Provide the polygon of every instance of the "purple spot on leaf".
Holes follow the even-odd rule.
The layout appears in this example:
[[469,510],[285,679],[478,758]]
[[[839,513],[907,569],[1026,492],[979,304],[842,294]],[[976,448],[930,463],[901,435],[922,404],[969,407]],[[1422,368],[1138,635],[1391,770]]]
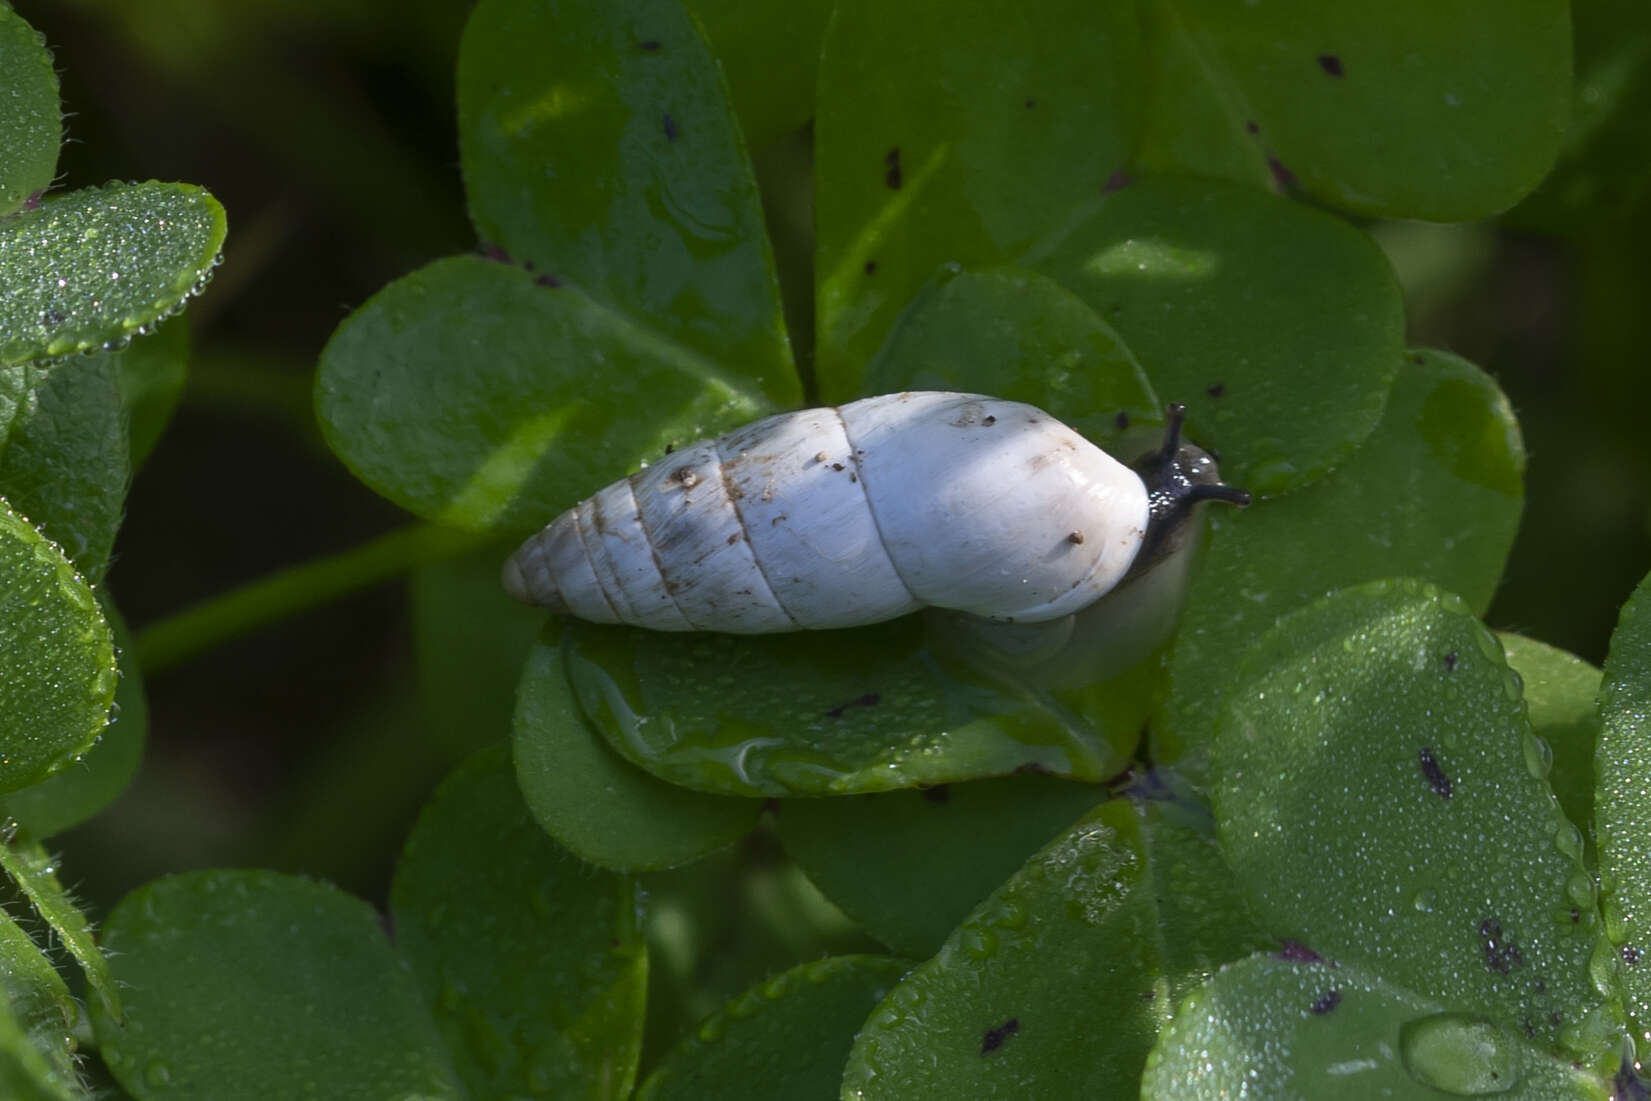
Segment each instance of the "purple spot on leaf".
[[1334,77],[1341,77],[1345,74],[1339,56],[1331,54],[1325,54],[1318,57],[1318,63],[1323,71],[1327,74]]
[[841,719],[846,710],[855,707],[868,707],[875,706],[880,700],[880,696],[876,693],[867,693],[863,695],[832,708],[825,713],[826,717]]
[[1278,959],[1289,962],[1306,963],[1324,963],[1324,958],[1301,942],[1286,938],[1282,940],[1279,951],[1275,954]]
[[995,1028],[988,1028],[982,1035],[981,1048],[981,1054],[985,1055],[1000,1048],[1007,1039],[1019,1031],[1019,1025],[1018,1018],[1011,1018]]
[[1424,746],[1418,750],[1418,759],[1421,770],[1434,793],[1445,799],[1451,798],[1453,794],[1452,782],[1437,762],[1430,747]]
[[1296,185],[1296,177],[1285,165],[1274,156],[1270,156],[1266,159],[1276,184],[1282,189],[1288,189]]
[[1488,917],[1480,922],[1478,929],[1484,953],[1486,969],[1506,975],[1523,963],[1522,951],[1505,933],[1498,918]]
[[1109,176],[1103,185],[1102,189],[1103,193],[1109,193],[1120,190],[1129,186],[1134,182],[1134,178],[1119,168]]
[[1341,995],[1338,989],[1331,989],[1312,1003],[1309,1010],[1316,1015],[1324,1015],[1334,1010],[1339,1004],[1341,1000]]
[[892,190],[897,190],[902,187],[903,179],[901,164],[901,153],[898,145],[889,149],[884,158],[885,170],[885,182],[887,187]]

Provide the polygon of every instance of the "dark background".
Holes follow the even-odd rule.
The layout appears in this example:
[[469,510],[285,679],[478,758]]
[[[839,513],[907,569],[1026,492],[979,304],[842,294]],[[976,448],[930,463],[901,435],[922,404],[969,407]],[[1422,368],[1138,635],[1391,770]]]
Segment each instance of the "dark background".
[[[459,0],[15,0],[17,11],[45,35],[56,56],[68,120],[58,186],[154,178],[204,184],[228,209],[230,230],[224,262],[208,292],[190,305],[191,375],[177,416],[134,484],[108,585],[134,628],[293,562],[346,550],[409,519],[354,480],[322,445],[311,409],[311,377],[319,351],[339,320],[387,282],[433,258],[474,247],[459,176],[451,82],[459,35],[470,4]],[[1526,518],[1489,621],[1602,661],[1619,606],[1651,564],[1647,506],[1651,448],[1642,430],[1651,303],[1651,210],[1643,150],[1608,128],[1534,198],[1498,222],[1444,228],[1412,223],[1373,226],[1407,285],[1413,343],[1451,349],[1485,366],[1504,386],[1522,422],[1529,454]],[[398,842],[446,761],[428,749],[415,696],[405,585],[387,584],[242,639],[148,680],[152,740],[138,783],[101,817],[55,841],[94,914],[146,878],[202,865],[260,865],[321,875],[380,902]],[[1609,49],[1610,21],[1578,4],[1579,72]]]

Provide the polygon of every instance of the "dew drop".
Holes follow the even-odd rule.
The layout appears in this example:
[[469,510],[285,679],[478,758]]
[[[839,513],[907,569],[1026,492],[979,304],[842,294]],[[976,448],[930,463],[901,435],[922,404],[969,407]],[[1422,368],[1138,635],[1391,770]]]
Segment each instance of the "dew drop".
[[975,927],[964,929],[961,941],[961,945],[966,955],[975,960],[984,961],[995,955],[997,950],[997,937],[990,929]]
[[1553,750],[1546,740],[1528,731],[1522,737],[1523,755],[1528,772],[1536,779],[1546,779],[1551,772],[1553,761]]
[[1627,922],[1623,911],[1619,903],[1613,899],[1605,902],[1602,909],[1606,933],[1613,943],[1620,944],[1627,939],[1628,933]]
[[1464,1014],[1445,1012],[1406,1022],[1400,1029],[1400,1050],[1405,1069],[1417,1082],[1456,1096],[1481,1096],[1506,1092],[1519,1082],[1522,1070],[1518,1044],[1494,1024]]
[[172,1071],[170,1065],[163,1060],[155,1059],[148,1063],[144,1071],[144,1081],[147,1086],[157,1089],[170,1085],[172,1079]]
[[1619,996],[1617,987],[1621,966],[1619,952],[1608,940],[1601,938],[1596,943],[1590,955],[1588,966],[1588,973],[1591,981],[1596,990],[1602,997],[1613,999]]
[[1580,908],[1589,909],[1595,905],[1595,889],[1593,880],[1590,874],[1584,871],[1575,873],[1567,880],[1566,891],[1567,895],[1574,904]]
[[1412,898],[1412,904],[1415,910],[1420,913],[1432,913],[1436,903],[1436,891],[1431,888],[1425,888],[1415,892]]
[[1554,845],[1560,852],[1577,861],[1581,861],[1583,854],[1583,838],[1581,832],[1576,826],[1568,821],[1562,821],[1555,834],[1553,841]]

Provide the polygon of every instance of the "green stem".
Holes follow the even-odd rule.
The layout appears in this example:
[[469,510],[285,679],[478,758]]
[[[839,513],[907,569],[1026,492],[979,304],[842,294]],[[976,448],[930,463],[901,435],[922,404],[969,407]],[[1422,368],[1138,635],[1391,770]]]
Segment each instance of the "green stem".
[[426,524],[412,524],[344,552],[281,570],[148,625],[136,634],[135,648],[142,671],[146,676],[168,669],[216,645],[344,595],[399,575],[413,568],[453,556],[486,543],[494,537]]

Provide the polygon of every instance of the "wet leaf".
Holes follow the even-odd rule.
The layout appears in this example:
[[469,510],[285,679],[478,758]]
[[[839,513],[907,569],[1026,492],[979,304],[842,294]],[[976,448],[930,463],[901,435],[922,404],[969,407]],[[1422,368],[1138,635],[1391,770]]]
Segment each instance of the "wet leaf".
[[1596,786],[1594,796],[1600,881],[1607,932],[1625,966],[1623,976],[1629,1017],[1637,1044],[1651,1040],[1651,929],[1651,865],[1647,859],[1645,840],[1651,832],[1651,789],[1646,785],[1651,765],[1651,627],[1651,581],[1642,581],[1622,610],[1605,665],[1598,706],[1602,727],[1595,763]]
[[192,185],[154,182],[136,184],[117,183],[50,196],[38,206],[0,221],[0,324],[0,367],[119,345],[180,308],[187,298],[203,289],[222,246],[226,230],[224,210],[209,193]]
[[694,1033],[675,1046],[637,1092],[637,1101],[695,1101],[712,1096],[722,1101],[760,1101],[771,1098],[828,1098],[835,1095],[853,1038],[868,1014],[912,965],[906,961],[874,956],[837,956],[801,965],[763,981],[702,1022]]
[[6,105],[0,113],[0,148],[7,152],[0,164],[0,216],[15,212],[30,196],[46,190],[52,180],[62,139],[62,129],[58,77],[42,36],[8,6],[0,9],[0,102]]
[[0,987],[5,995],[0,1010],[0,1096],[23,1101],[76,1099],[88,1097],[81,1085],[74,1055],[77,1042],[73,1033],[81,1011],[58,972],[36,944],[9,915],[0,915]]
[[1266,928],[1338,963],[1363,965],[1390,982],[1599,1070],[1615,1070],[1620,1018],[1616,954],[1601,929],[1592,876],[1583,865],[1581,833],[1564,818],[1547,782],[1516,676],[1505,664],[1501,647],[1461,600],[1417,581],[1389,581],[1342,590],[1287,617],[1250,647],[1212,756],[1215,808],[1222,849]]
[[1118,800],[1097,808],[1031,858],[956,929],[936,956],[909,974],[866,1021],[844,1072],[843,1098],[1086,1098],[1134,1096],[1149,1047],[1177,998],[1222,963],[1252,951],[1263,940],[1237,906],[1233,887],[1211,844],[1173,820],[1168,806]]
[[1493,1095],[1513,1101],[1605,1101],[1604,1083],[1538,1049],[1499,1026],[1381,981],[1367,967],[1255,956],[1227,968],[1185,1002],[1151,1054],[1142,1082],[1141,1101],[1209,1101],[1246,1096],[1266,1097],[1269,1101],[1312,1101],[1329,1096],[1349,1101],[1384,1098]]
[[1078,686],[1077,693],[1094,704],[1092,713],[1061,706],[1055,695],[1011,670],[990,671],[945,651],[961,629],[950,621],[908,617],[871,627],[753,637],[698,632],[679,635],[572,622],[564,636],[565,661],[580,709],[617,752],[664,780],[701,791],[748,796],[849,794],[962,781],[1032,769],[1084,780],[1105,780],[1124,768],[1150,701],[1154,670],[1147,662],[1103,683]]
[[1594,761],[1602,727],[1597,702],[1603,676],[1600,669],[1568,652],[1519,635],[1498,632],[1508,664],[1520,675],[1533,728],[1541,743],[1536,749],[1538,763],[1548,763],[1548,780],[1568,820],[1583,830],[1587,866],[1595,867]]
[[631,881],[610,873],[595,873],[548,838],[525,807],[503,747],[478,753],[443,784],[419,818],[399,862],[389,897],[397,947],[410,964],[460,1076],[475,1097],[625,1098],[634,1082],[641,1039],[646,957],[636,919],[637,901]]
[[94,941],[88,919],[60,883],[54,858],[38,843],[8,837],[0,846],[0,866],[31,904],[59,942],[80,967],[88,985],[96,994],[102,1009],[117,1019],[121,1016],[121,994],[110,972],[107,959]]
[[1172,689],[1166,701],[1167,718],[1154,724],[1159,760],[1181,760],[1181,767],[1196,775],[1242,653],[1281,615],[1338,587],[1395,575],[1421,576],[1464,596],[1473,608],[1483,611],[1494,592],[1520,520],[1524,455],[1514,415],[1496,384],[1476,366],[1446,353],[1422,352],[1406,357],[1378,431],[1338,470],[1312,486],[1280,498],[1265,500],[1243,512],[1210,510],[1211,545],[1188,593],[1170,666]]
[[61,552],[0,498],[0,750],[0,792],[34,785],[92,748],[107,722],[118,679],[109,629],[90,590]]
[[198,871],[158,879],[126,896],[108,917],[104,940],[127,999],[124,1025],[93,1009],[100,1053],[118,1081],[137,1101],[215,1101],[227,1097],[301,1097],[319,1088],[337,1101],[380,1101],[387,1096],[456,1101],[463,1096],[410,971],[392,950],[373,908],[324,884],[265,871]]
[[43,840],[91,818],[121,795],[135,777],[142,759],[148,731],[147,699],[133,654],[130,634],[115,608],[108,602],[106,588],[100,606],[112,630],[120,672],[109,723],[90,751],[41,782],[0,796],[0,816],[17,821],[21,837]]
[[665,783],[631,765],[610,749],[582,717],[569,686],[555,629],[530,651],[518,696],[514,743],[515,761],[523,794],[537,821],[553,838],[581,857],[599,866],[627,871],[667,868],[692,862],[750,832],[763,806],[756,800],[710,796]]
[[0,432],[0,493],[65,552],[83,576],[95,584],[105,572],[120,521],[131,472],[125,413],[120,393],[116,357],[106,353],[51,366],[25,365],[0,369],[17,375],[21,395],[8,432]]

